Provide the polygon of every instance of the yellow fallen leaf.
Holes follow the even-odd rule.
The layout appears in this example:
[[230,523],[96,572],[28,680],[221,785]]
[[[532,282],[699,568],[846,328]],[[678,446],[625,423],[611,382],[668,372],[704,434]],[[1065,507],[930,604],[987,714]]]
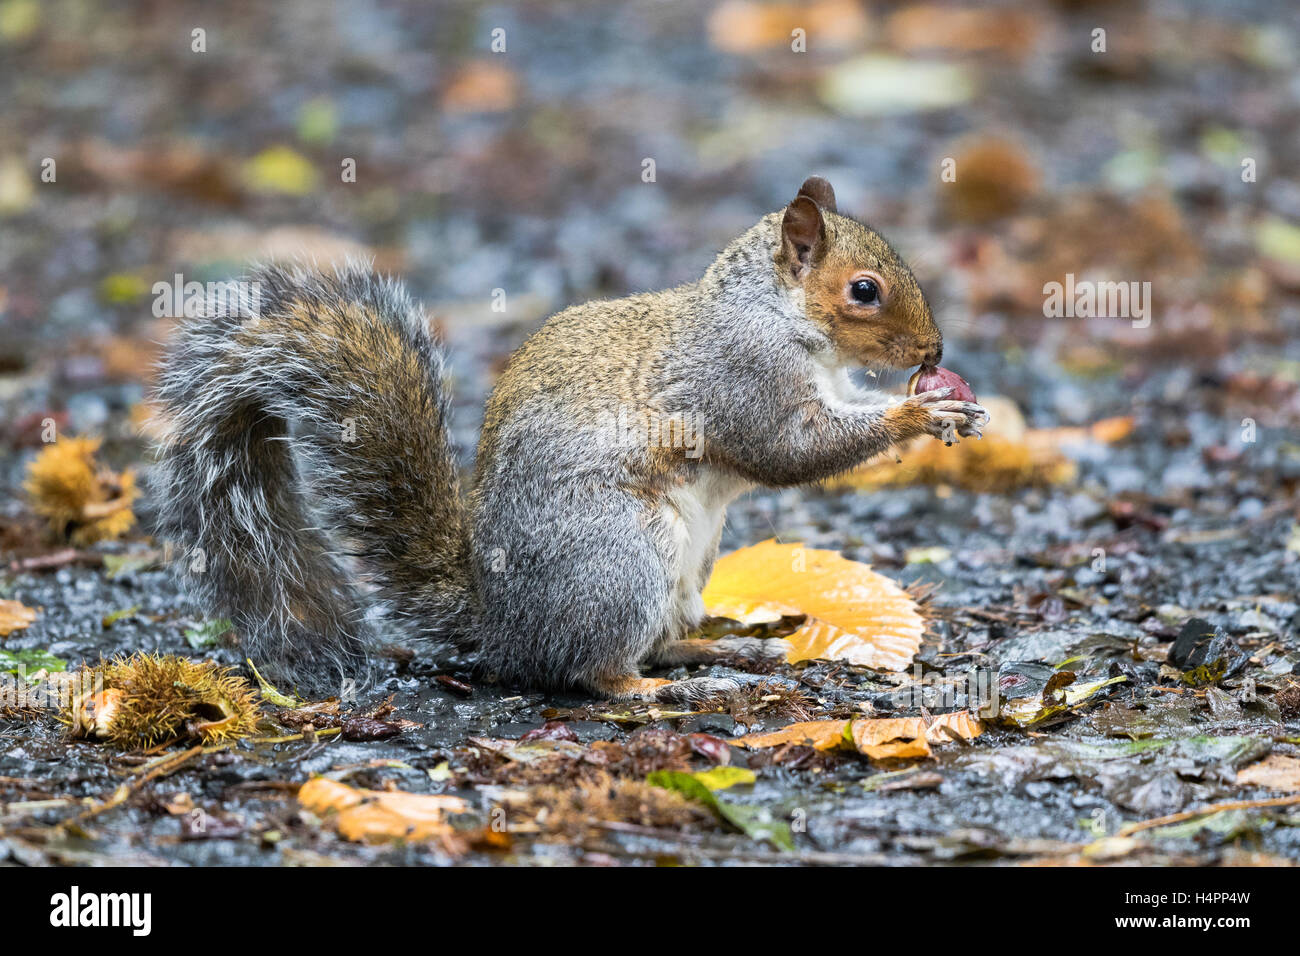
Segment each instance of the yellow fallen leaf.
[[0,6],[0,38],[13,42],[24,40],[33,34],[39,27],[42,18],[39,0],[6,0]]
[[983,724],[967,710],[963,710],[933,716],[926,728],[926,738],[932,744],[946,743],[954,739],[971,740],[983,733]]
[[730,743],[750,749],[762,749],[791,744],[812,747],[817,750],[831,750],[846,744],[845,734],[849,721],[842,720],[819,720],[798,722],[772,732],[751,734],[732,739]]
[[1083,428],[1028,429],[1018,408],[1009,399],[993,396],[980,399],[992,416],[982,439],[966,438],[950,447],[929,436],[911,441],[892,452],[830,480],[829,485],[867,490],[918,484],[949,485],[976,491],[1004,491],[1022,487],[1066,484],[1074,479],[1078,469],[1064,451],[1065,447],[1087,441],[1114,443],[1126,438],[1135,426],[1131,417],[1108,418]]
[[18,215],[26,211],[35,201],[36,189],[27,165],[21,157],[16,155],[0,156],[0,216]]
[[95,455],[100,445],[100,439],[63,437],[48,445],[28,466],[24,489],[30,495],[33,511],[46,519],[55,537],[70,537],[73,544],[83,546],[119,537],[135,523],[135,517],[131,506],[138,494],[132,471],[117,473],[96,463]]
[[291,148],[283,145],[268,148],[245,162],[243,168],[244,181],[252,191],[263,193],[275,193],[300,196],[310,194],[316,187],[318,178],[315,167],[309,159]]
[[1257,786],[1272,790],[1291,792],[1300,791],[1300,758],[1276,754],[1271,754],[1262,760],[1238,771],[1236,777],[1237,784]]
[[927,740],[925,722],[919,717],[909,718],[888,718],[853,720],[850,730],[854,745],[859,752],[873,759],[894,759],[928,757],[931,751]]
[[36,619],[37,613],[35,609],[27,607],[17,600],[0,600],[0,637],[6,637],[17,630],[25,629]]
[[323,777],[316,777],[299,788],[298,800],[306,809],[318,814],[335,813],[334,822],[341,836],[352,841],[380,841],[394,839],[420,840],[451,834],[454,829],[444,820],[447,814],[464,813],[469,805],[460,798],[448,795],[416,794],[399,791],[379,791],[358,789]]
[[785,615],[807,615],[807,621],[789,638],[792,648],[788,660],[831,659],[884,670],[905,670],[919,649],[925,624],[915,602],[896,582],[834,552],[768,541],[720,557],[702,597],[708,613],[751,623],[776,620]]
[[712,791],[724,790],[737,785],[749,785],[755,783],[756,775],[753,771],[746,768],[731,766],[717,766],[704,771],[695,772],[690,775]]
[[853,721],[851,732],[855,746],[860,752],[874,759],[921,757],[930,755],[930,745],[947,743],[957,739],[970,740],[982,733],[983,725],[966,710],[934,716],[928,723],[922,717],[858,719]]
[[1108,836],[1100,838],[1085,846],[1081,852],[1085,859],[1096,862],[1109,861],[1120,859],[1147,845],[1145,842],[1132,837]]
[[139,273],[112,273],[102,279],[99,286],[100,299],[111,305],[131,305],[142,299],[149,293],[151,286]]

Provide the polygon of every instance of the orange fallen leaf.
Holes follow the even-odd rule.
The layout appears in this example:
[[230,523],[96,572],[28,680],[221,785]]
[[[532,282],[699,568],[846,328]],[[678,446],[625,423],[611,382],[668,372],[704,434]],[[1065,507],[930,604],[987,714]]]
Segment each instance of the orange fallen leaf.
[[819,720],[798,722],[772,732],[751,734],[732,739],[730,743],[750,749],[764,749],[789,744],[810,746],[818,750],[828,750],[843,746],[846,742],[845,733],[850,721],[842,720]]
[[853,721],[851,733],[858,751],[874,759],[921,757],[930,755],[930,745],[946,743],[956,740],[970,740],[982,733],[983,725],[966,710],[933,716],[928,722],[922,717],[858,719]]
[[750,749],[764,749],[788,744],[810,746],[819,751],[851,747],[872,759],[896,759],[925,757],[931,755],[931,745],[949,742],[954,739],[970,740],[982,733],[983,725],[966,710],[935,716],[928,721],[921,717],[895,718],[862,718],[851,720],[828,720],[799,722],[773,732],[745,735],[729,742]]
[[1291,792],[1300,791],[1300,758],[1276,754],[1271,754],[1262,760],[1243,768],[1237,772],[1236,781],[1237,785],[1249,785],[1262,787],[1271,790]]
[[514,73],[506,67],[487,61],[469,63],[456,77],[444,92],[442,98],[442,107],[445,111],[459,113],[498,112],[511,109],[516,103],[518,83]]
[[807,620],[789,639],[792,647],[788,660],[832,659],[884,670],[906,670],[921,645],[924,622],[915,602],[898,584],[861,563],[844,558],[836,552],[783,544],[770,540],[720,557],[702,596],[708,613],[751,623],[776,620],[785,615],[807,615]]
[[811,3],[754,2],[750,0],[728,0],[716,8],[708,21],[710,40],[714,47],[729,53],[753,53],[780,46],[791,47],[796,29],[803,29],[807,38],[819,48],[842,49],[855,45],[867,32],[869,20],[861,6],[853,0],[815,0]]
[[974,8],[964,9],[937,4],[919,4],[905,7],[890,15],[884,30],[891,44],[906,53],[942,50],[964,53],[994,53],[1015,59],[1025,56],[1036,48],[1041,26],[1038,15],[1031,12],[1005,8],[983,10]]
[[6,637],[17,630],[25,629],[36,619],[37,613],[35,609],[27,607],[17,600],[0,600],[0,637]]
[[380,841],[392,839],[420,840],[451,835],[454,831],[444,818],[450,813],[464,813],[469,804],[455,796],[358,789],[320,776],[309,781],[299,789],[298,800],[305,808],[317,814],[335,813],[334,822],[341,836],[351,841]]
[[28,466],[24,488],[31,500],[33,510],[47,521],[52,532],[59,537],[68,537],[74,545],[83,546],[119,537],[135,523],[135,517],[131,506],[138,494],[133,472],[127,470],[119,474],[99,464],[94,457],[100,445],[100,439],[63,437],[49,444]]
[[1076,427],[1063,427],[1029,430],[1024,437],[1026,442],[1031,448],[1056,449],[1075,444],[1080,444],[1091,441],[1107,444],[1117,443],[1125,439],[1133,432],[1135,421],[1132,416],[1119,416],[1099,420],[1088,426]]

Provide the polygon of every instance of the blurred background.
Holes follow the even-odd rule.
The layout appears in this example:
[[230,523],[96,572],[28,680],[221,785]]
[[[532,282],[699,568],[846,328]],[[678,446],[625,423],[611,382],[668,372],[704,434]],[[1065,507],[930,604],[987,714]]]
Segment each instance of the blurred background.
[[[845,210],[880,228],[913,264],[949,337],[945,361],[984,395],[1004,395],[1029,430],[1128,421],[1072,454],[1073,466],[965,481],[960,473],[885,481],[1027,493],[998,507],[1049,513],[1043,532],[1061,533],[1036,485],[1086,491],[1095,508],[1161,525],[1181,507],[1247,521],[1294,493],[1300,465],[1294,430],[1300,411],[1300,172],[1300,78],[1294,9],[1288,2],[1025,2],[975,5],[920,2],[664,2],[396,3],[377,0],[198,3],[0,0],[0,333],[0,440],[10,517],[21,513],[18,485],[51,417],[61,433],[98,435],[117,468],[142,460],[151,368],[174,320],[156,315],[155,283],[237,277],[251,258],[305,255],[323,262],[357,253],[406,280],[451,344],[459,444],[470,462],[483,400],[506,356],[547,315],[572,302],[671,285],[697,277],[724,243],[789,198],[809,173],[829,177]],[[1149,326],[1121,317],[1045,317],[1044,283],[1081,280],[1151,283]],[[891,537],[800,510],[800,499],[787,493],[745,505],[768,532],[794,530],[903,564]],[[869,518],[874,505],[830,505]],[[1293,525],[1283,522],[1272,544],[1282,549]]]

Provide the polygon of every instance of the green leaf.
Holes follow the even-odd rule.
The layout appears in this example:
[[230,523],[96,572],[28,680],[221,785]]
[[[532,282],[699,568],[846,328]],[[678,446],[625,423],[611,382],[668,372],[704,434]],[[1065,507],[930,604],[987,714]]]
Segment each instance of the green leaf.
[[278,706],[296,708],[304,704],[301,699],[283,694],[263,678],[251,660],[246,658],[246,662],[252,671],[259,684],[262,697],[269,702]]
[[1273,822],[1268,815],[1239,808],[1218,811],[1199,818],[1151,829],[1149,836],[1158,839],[1182,839],[1195,837],[1203,833],[1213,834],[1216,843],[1222,843],[1245,834],[1271,828]]
[[27,676],[37,671],[60,672],[65,671],[67,667],[66,662],[40,649],[7,650],[0,648],[0,672],[4,672]]
[[206,622],[194,628],[187,629],[184,635],[189,645],[197,651],[215,645],[221,637],[232,629],[232,622],[228,619],[222,618]]
[[106,629],[111,628],[116,622],[135,615],[140,610],[141,604],[136,604],[129,607],[114,611],[104,616],[102,620],[102,627]]
[[1059,688],[1061,695],[1058,701],[1046,704],[1038,695],[1001,702],[998,713],[999,717],[1017,726],[1030,726],[1079,704],[1094,696],[1106,687],[1128,679],[1125,675],[1086,681],[1079,681]]
[[0,37],[7,41],[18,41],[26,39],[36,31],[41,22],[41,9],[38,0],[5,0],[0,5]]
[[1266,218],[1256,226],[1255,243],[1258,252],[1266,257],[1289,263],[1300,263],[1300,228],[1276,217]]
[[697,772],[692,775],[706,786],[711,791],[723,790],[739,784],[753,784],[756,779],[755,773],[751,770],[745,768],[730,766],[718,766],[706,771]]
[[337,110],[332,101],[327,98],[317,98],[303,104],[298,113],[297,128],[299,138],[305,143],[320,144],[329,144],[335,137],[338,130],[338,121]]
[[151,285],[139,275],[132,273],[116,273],[105,277],[100,281],[99,292],[101,300],[110,305],[126,305],[133,304],[144,298],[149,293]]
[[[793,837],[787,823],[774,819],[767,808],[731,804],[720,800],[701,778],[713,771],[696,774],[675,771],[661,770],[650,773],[646,779],[649,784],[678,792],[690,799],[708,806],[723,820],[755,840],[765,840],[783,851],[794,851]],[[733,780],[733,784],[741,781]]]

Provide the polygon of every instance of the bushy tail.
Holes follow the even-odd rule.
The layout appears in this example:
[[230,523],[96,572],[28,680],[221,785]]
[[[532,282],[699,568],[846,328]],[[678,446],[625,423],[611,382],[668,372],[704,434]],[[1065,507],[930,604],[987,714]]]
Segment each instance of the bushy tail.
[[[202,318],[184,320],[166,357],[158,397],[168,433],[160,448],[153,484],[159,535],[178,548],[179,570],[206,613],[230,618],[250,657],[305,688],[328,689],[348,677],[362,682],[367,672],[370,596],[386,604],[391,619],[437,639],[457,640],[467,599],[465,523],[448,428],[449,405],[443,385],[443,355],[427,330],[424,317],[397,282],[378,277],[366,267],[350,266],[331,275],[275,267],[260,269],[241,287],[247,294]],[[357,588],[356,572],[365,573],[369,597]]]

